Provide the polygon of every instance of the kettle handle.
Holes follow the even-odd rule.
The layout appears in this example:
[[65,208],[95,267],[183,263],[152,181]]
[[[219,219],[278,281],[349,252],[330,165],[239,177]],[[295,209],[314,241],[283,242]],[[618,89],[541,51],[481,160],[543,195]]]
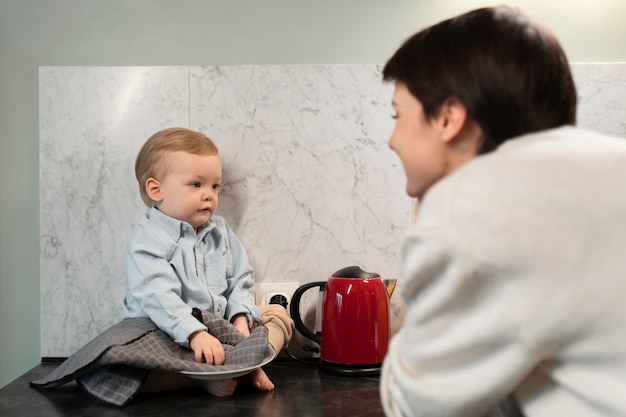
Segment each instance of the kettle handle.
[[321,343],[321,337],[310,331],[304,324],[300,316],[300,301],[304,292],[314,287],[320,287],[320,291],[323,291],[327,281],[319,281],[317,282],[310,282],[299,287],[293,294],[290,305],[290,315],[294,322],[295,327],[301,334],[319,344]]

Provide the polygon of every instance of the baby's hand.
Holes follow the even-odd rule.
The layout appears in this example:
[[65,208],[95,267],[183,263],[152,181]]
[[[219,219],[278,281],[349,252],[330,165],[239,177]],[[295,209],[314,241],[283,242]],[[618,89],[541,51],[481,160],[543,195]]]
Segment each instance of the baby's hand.
[[206,362],[207,364],[222,365],[225,359],[225,351],[220,341],[206,331],[199,331],[192,334],[189,338],[189,344],[194,353],[195,359],[198,362]]

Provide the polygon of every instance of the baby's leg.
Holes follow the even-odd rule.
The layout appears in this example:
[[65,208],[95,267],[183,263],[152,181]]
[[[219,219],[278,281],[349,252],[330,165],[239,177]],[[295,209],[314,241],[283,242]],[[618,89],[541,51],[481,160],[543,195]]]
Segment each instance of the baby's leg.
[[262,368],[257,368],[248,374],[243,376],[238,379],[243,384],[250,384],[261,391],[272,391],[275,387],[274,385]]
[[[258,306],[261,313],[261,319],[258,325],[265,325],[268,330],[268,342],[277,354],[289,345],[288,344],[291,339],[294,329],[294,325],[292,320],[284,307],[274,304],[264,306]],[[249,383],[261,391],[272,391],[275,387],[263,369],[258,368],[241,378],[242,382]]]
[[234,379],[230,379],[210,380],[206,380],[202,381],[202,385],[204,389],[212,395],[218,397],[226,397],[230,396],[234,393],[237,383]]
[[258,306],[261,313],[261,319],[258,324],[267,326],[268,332],[268,339],[270,344],[275,351],[279,353],[288,346],[294,331],[294,324],[286,309],[280,305],[274,304],[264,306]]

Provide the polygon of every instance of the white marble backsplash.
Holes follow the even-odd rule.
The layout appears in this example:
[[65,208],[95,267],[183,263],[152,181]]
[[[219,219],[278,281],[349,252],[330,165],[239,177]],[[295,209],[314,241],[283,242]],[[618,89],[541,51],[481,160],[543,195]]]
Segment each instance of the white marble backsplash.
[[[135,155],[148,136],[164,127],[179,126],[200,130],[217,142],[224,165],[224,185],[219,208],[246,247],[258,281],[296,281],[302,283],[323,280],[342,267],[355,264],[386,277],[396,277],[396,258],[405,230],[411,222],[412,201],[404,194],[404,173],[400,162],[386,144],[393,127],[391,101],[392,85],[381,83],[380,65],[277,65],[273,66],[185,67],[40,67],[40,180],[42,357],[67,356],[121,318],[124,287],[121,260],[130,229],[144,211],[133,172]],[[626,137],[626,64],[573,64],[580,96],[579,121],[581,126]]]
[[582,127],[621,137],[626,137],[626,63],[574,63],[571,68],[575,81],[579,98],[577,118],[577,124]]

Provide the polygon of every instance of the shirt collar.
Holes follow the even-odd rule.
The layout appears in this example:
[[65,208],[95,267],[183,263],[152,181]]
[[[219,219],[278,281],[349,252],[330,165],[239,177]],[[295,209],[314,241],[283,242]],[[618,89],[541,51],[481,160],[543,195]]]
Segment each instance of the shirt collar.
[[[147,214],[148,220],[156,222],[175,242],[187,235],[196,236],[196,234],[193,228],[189,223],[175,219],[159,211],[156,207],[152,207]],[[206,233],[215,226],[211,219],[204,225],[200,226],[200,230],[197,237],[199,239],[203,238]]]

